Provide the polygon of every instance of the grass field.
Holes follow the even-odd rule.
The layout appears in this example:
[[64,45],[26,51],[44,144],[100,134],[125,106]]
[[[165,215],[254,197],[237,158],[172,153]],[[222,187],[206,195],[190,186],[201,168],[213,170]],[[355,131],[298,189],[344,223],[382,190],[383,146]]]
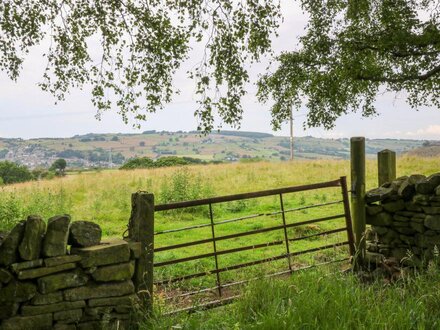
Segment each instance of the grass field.
[[[45,218],[62,213],[70,214],[73,220],[91,220],[101,225],[104,236],[121,237],[126,228],[130,214],[130,197],[133,192],[143,190],[154,193],[157,204],[170,202],[307,184],[337,179],[341,176],[349,176],[349,161],[318,160],[316,161],[243,163],[127,171],[111,170],[71,174],[64,178],[48,181],[32,182],[3,187],[0,193],[0,229],[8,229],[15,223],[29,214],[38,214]],[[263,198],[213,205],[213,213],[215,222],[261,213],[279,212],[280,204],[278,195]],[[155,231],[159,231],[209,223],[208,207],[194,209],[156,214]],[[285,209],[294,208],[341,200],[341,188],[328,188],[319,190],[284,195]],[[281,215],[277,214],[216,226],[216,236],[225,235],[283,224]],[[285,245],[278,245],[223,256],[219,257],[219,268],[226,267],[240,263],[276,256],[285,253]],[[173,266],[154,269],[156,280],[214,269],[213,257],[186,262]],[[439,158],[410,158],[398,158],[398,176],[416,173],[431,174],[439,171]],[[203,228],[155,236],[155,246],[159,247],[211,237],[211,228]],[[283,230],[217,242],[217,250],[222,250],[285,239]],[[286,222],[290,223],[342,213],[342,204],[337,204],[320,208],[297,211],[286,214]],[[295,258],[291,261],[295,267],[325,262],[333,258],[347,255],[347,249],[331,249]],[[286,260],[280,260],[261,267],[255,266],[248,270],[222,273],[222,283],[249,277],[250,272],[272,272],[288,268]],[[290,248],[290,253],[346,240],[345,232],[294,242]],[[290,239],[344,226],[344,219],[292,228],[287,232]],[[212,252],[212,243],[155,254],[155,262],[164,261],[204,253]],[[189,281],[170,288],[171,292],[215,285],[215,275]],[[369,159],[367,163],[367,189],[375,187],[377,183],[376,162]],[[168,292],[161,292],[160,301]],[[189,302],[198,303],[197,296]]]

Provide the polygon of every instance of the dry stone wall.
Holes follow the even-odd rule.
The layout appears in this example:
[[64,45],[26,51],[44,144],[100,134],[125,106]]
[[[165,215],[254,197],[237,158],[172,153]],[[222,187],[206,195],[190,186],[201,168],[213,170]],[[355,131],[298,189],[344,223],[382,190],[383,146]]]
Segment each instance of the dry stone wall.
[[47,223],[37,216],[29,216],[27,220],[19,223],[6,236],[0,236],[0,329],[82,329],[128,329],[130,316],[136,301],[135,289],[132,280],[136,260],[140,255],[140,244],[120,239],[101,240],[101,229],[97,224],[85,221],[72,222],[68,214],[50,218]]
[[366,234],[367,252],[367,259],[373,263],[377,263],[386,258],[394,258],[403,263],[416,266],[422,266],[430,260],[440,248],[440,172],[427,177],[420,175],[414,175],[401,177],[366,193],[367,210],[367,224],[371,225]]

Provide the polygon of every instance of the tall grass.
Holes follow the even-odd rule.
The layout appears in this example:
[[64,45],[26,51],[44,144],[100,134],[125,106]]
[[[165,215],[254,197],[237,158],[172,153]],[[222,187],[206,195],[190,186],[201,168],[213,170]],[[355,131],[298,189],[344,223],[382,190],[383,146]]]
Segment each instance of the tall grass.
[[317,269],[294,274],[288,280],[278,279],[256,281],[244,289],[242,297],[234,304],[208,311],[191,314],[182,314],[172,317],[163,317],[158,310],[153,318],[141,321],[141,329],[287,329],[438,329],[440,325],[440,274],[438,266],[425,273],[406,277],[391,285],[386,285],[379,279],[371,284],[364,284],[353,274],[330,273]]

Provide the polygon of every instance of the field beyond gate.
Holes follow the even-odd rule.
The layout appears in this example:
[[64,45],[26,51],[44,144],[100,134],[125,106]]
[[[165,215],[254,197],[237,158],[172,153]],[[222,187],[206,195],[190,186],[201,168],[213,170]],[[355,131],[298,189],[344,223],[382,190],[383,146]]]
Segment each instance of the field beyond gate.
[[[155,213],[163,213],[161,219],[170,226],[155,232],[154,271],[155,296],[163,303],[175,310],[190,310],[196,307],[207,308],[230,302],[237,297],[237,288],[242,284],[258,278],[262,275],[269,277],[283,275],[313,266],[348,260],[354,249],[346,179],[342,177],[337,180],[313,184],[175,203],[155,205]],[[328,201],[324,193],[320,203],[308,204],[295,194],[306,191],[315,191],[323,189],[339,189],[340,198]],[[258,199],[272,198],[271,208],[250,214],[237,213],[237,217],[222,219],[221,208],[239,209],[240,203],[246,203],[246,211],[258,208]],[[174,220],[179,218],[182,212],[198,213],[199,223],[176,228]],[[257,218],[265,221],[255,222]]]

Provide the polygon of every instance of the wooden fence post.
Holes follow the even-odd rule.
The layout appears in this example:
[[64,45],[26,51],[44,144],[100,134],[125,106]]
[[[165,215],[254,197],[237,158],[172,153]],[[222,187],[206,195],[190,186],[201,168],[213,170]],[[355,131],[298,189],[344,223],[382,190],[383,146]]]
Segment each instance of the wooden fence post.
[[357,263],[362,265],[365,254],[365,240],[364,236],[366,225],[365,184],[365,137],[352,137],[350,141],[351,143],[351,202],[355,244],[357,252]]
[[396,152],[386,149],[377,153],[378,165],[378,180],[379,186],[387,182],[390,182],[396,179]]
[[153,301],[153,270],[154,248],[154,195],[150,193],[140,191],[132,194],[132,207],[129,225],[129,235],[130,239],[141,243],[141,254],[136,263],[135,272],[133,279],[137,294],[144,303],[148,311],[152,311]]

